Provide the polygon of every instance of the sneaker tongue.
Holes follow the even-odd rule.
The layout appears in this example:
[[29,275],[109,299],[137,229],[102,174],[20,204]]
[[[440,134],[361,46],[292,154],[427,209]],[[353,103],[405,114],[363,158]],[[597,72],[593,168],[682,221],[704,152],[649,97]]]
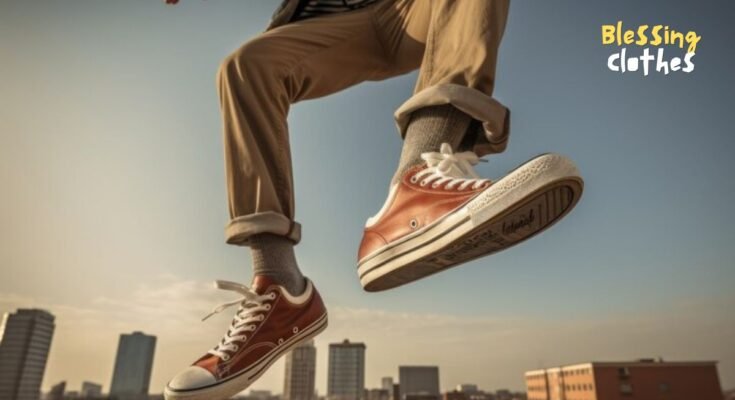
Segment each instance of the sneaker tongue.
[[251,284],[251,289],[259,295],[263,295],[267,291],[269,287],[273,285],[278,285],[272,278],[265,275],[255,275]]
[[444,171],[444,175],[455,178],[468,178],[468,176],[466,172],[461,170],[458,166],[453,164],[448,170],[449,171]]
[[466,179],[471,177],[456,164],[448,164],[440,167],[439,172],[441,175],[452,178]]

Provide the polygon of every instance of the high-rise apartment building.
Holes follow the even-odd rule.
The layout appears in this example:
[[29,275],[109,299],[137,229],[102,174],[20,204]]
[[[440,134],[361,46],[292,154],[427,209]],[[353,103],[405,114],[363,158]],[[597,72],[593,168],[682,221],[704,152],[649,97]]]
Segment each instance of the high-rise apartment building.
[[40,391],[52,339],[55,327],[53,315],[46,311],[35,309],[20,309],[13,313],[6,313],[0,326],[0,399],[7,400],[38,400],[40,396]]
[[123,400],[145,398],[148,393],[157,337],[138,332],[130,334],[122,334],[119,341],[110,391],[110,397],[114,400]]
[[315,394],[316,351],[313,340],[311,340],[296,347],[286,356],[285,367],[285,377],[283,397],[284,400],[314,400]]
[[400,394],[402,400],[408,397],[416,397],[420,396],[423,398],[433,397],[440,398],[439,377],[439,368],[436,366],[399,366],[399,372]]
[[328,386],[328,391],[327,395],[329,400],[360,400],[364,396],[365,354],[366,347],[364,343],[351,343],[346,339],[341,343],[334,343],[329,345]]
[[614,399],[639,400],[661,399],[672,400],[722,400],[722,393],[716,366],[716,362],[667,362],[649,359],[630,362],[593,362],[525,372],[528,400],[610,400]]

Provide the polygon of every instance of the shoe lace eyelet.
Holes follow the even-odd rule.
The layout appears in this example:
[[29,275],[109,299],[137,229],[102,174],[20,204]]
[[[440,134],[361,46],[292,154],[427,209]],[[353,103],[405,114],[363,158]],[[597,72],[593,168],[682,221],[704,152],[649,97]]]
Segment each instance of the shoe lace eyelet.
[[229,361],[230,357],[228,354],[224,354],[222,357],[222,360],[225,361]]
[[416,229],[418,226],[418,222],[415,218],[410,220],[409,225],[412,229]]
[[434,183],[430,186],[435,189],[439,187],[439,184],[438,183]]
[[426,180],[422,180],[419,184],[421,187],[425,187],[426,186],[428,182]]
[[418,182],[418,177],[414,175],[410,178],[410,182],[415,184],[416,183]]
[[265,310],[269,310],[271,309],[271,305],[269,304],[265,304],[264,306]]
[[298,327],[294,327],[292,330],[294,334],[298,333],[299,332],[299,328]]
[[269,299],[273,300],[274,299],[276,298],[276,294],[273,292],[272,291],[269,295]]
[[239,350],[239,346],[237,345],[233,345],[233,349],[231,350],[235,351],[235,352]]

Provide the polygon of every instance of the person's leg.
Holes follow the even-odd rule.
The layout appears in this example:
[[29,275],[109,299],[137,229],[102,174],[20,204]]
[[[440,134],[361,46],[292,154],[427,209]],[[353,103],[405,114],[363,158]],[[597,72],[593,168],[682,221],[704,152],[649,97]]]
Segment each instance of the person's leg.
[[[415,90],[417,94],[427,88],[438,89],[449,83],[459,86],[454,89],[468,89],[488,97],[492,95],[497,52],[507,13],[507,1],[467,0],[463,1],[435,1],[429,2],[397,1],[393,7],[384,6],[385,12],[381,13],[382,31],[388,33],[384,38],[387,45],[389,56],[395,61],[394,66],[399,69],[421,67]],[[393,179],[393,184],[397,183],[406,171],[415,165],[422,163],[421,154],[438,150],[441,143],[448,143],[453,150],[457,150],[463,144],[472,149],[478,132],[483,132],[477,116],[467,112],[466,107],[459,107],[451,99],[445,98],[439,101],[417,103],[399,118],[403,120],[402,133],[405,139],[398,167]],[[390,35],[390,27],[400,23],[404,28],[402,36]],[[420,58],[416,56],[416,48],[423,48]]]
[[462,142],[469,128],[472,124],[472,118],[468,115],[450,104],[444,104],[424,107],[413,112],[406,130],[404,141],[398,166],[391,183],[396,184],[409,169],[423,162],[421,157],[423,153],[437,151],[442,143],[448,143],[452,149],[457,150]]
[[223,62],[218,74],[218,84],[224,122],[225,157],[231,221],[226,230],[227,243],[252,246],[255,270],[252,287],[230,282],[218,282],[216,287],[236,292],[243,297],[214,309],[215,314],[230,306],[239,306],[227,332],[216,346],[172,379],[164,389],[167,400],[229,398],[248,387],[282,355],[324,330],[327,325],[327,312],[318,292],[310,280],[301,278],[293,254],[293,244],[299,241],[299,227],[294,221],[293,187],[286,117],[291,103],[326,95],[375,77],[375,72],[383,66],[382,48],[375,35],[372,7],[368,7],[359,11],[310,19],[286,25],[270,30],[247,43]]
[[295,295],[304,289],[304,281],[296,263],[293,247],[300,239],[300,225],[294,221],[294,196],[287,121],[289,105],[300,100],[327,95],[373,77],[374,71],[382,66],[382,49],[375,35],[370,6],[364,10],[297,22],[271,30],[247,43],[223,61],[217,77],[223,119],[229,207],[231,220],[226,229],[227,243],[251,246],[255,274],[267,275],[283,285]]
[[302,294],[306,286],[306,283],[297,262],[294,247],[294,243],[286,237],[267,233],[252,235],[250,242],[253,276],[267,276],[280,285],[286,288],[291,294],[297,295]]
[[[410,167],[422,162],[420,155],[425,152],[438,151],[440,143],[448,143],[454,151],[463,145],[473,149],[476,143],[484,142],[484,134],[478,139],[478,133],[483,133],[482,124],[502,125],[505,132],[496,133],[493,141],[497,143],[498,135],[504,143],[507,136],[504,108],[492,99],[497,52],[507,16],[508,0],[468,0],[462,1],[440,0],[430,2],[408,1],[397,1],[391,8],[384,4],[381,20],[389,55],[399,69],[421,67],[414,95],[396,114],[405,140],[398,168],[393,180],[395,184]],[[394,35],[392,27],[399,23],[403,28],[403,35]],[[416,57],[416,48],[422,48],[421,57]],[[505,147],[495,144],[493,150],[498,151]],[[490,109],[494,109],[498,115],[488,115]],[[478,150],[483,153],[489,152],[482,146]],[[473,112],[479,109],[485,112]]]
[[[508,0],[399,0],[380,4],[377,25],[392,69],[386,71],[386,75],[397,74],[420,68],[414,95],[395,112],[400,133],[405,140],[400,164],[385,203],[379,213],[368,220],[358,252],[358,275],[365,290],[376,291],[392,288],[509,247],[538,233],[566,214],[580,197],[582,180],[572,162],[564,157],[548,154],[530,161],[495,183],[478,175],[472,167],[482,155],[504,151],[508,137],[508,110],[492,98],[497,54],[508,11]],[[458,149],[473,150],[458,153]]]

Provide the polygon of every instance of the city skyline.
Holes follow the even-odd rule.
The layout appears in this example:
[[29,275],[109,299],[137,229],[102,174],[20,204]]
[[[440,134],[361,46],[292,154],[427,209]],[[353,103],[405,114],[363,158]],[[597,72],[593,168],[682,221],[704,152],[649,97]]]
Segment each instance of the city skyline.
[[[445,380],[439,385],[442,391],[468,381],[479,382],[479,387],[506,388],[512,390],[520,390],[524,388],[522,376],[517,377],[518,385],[509,385],[485,383],[488,379],[482,380],[483,375],[487,379],[487,375],[481,374],[479,379],[475,377],[467,379],[461,376],[457,377],[453,370],[447,370],[454,380]],[[284,358],[276,364],[272,371],[267,373],[266,380],[277,381],[276,385],[265,385],[260,381],[255,383],[251,389],[256,390],[267,389],[274,393],[280,393],[283,388],[283,378],[285,374],[284,365]],[[400,363],[395,362],[386,369],[382,369],[374,373],[374,382],[367,378],[365,388],[382,388],[382,379],[388,376],[398,381],[399,373],[398,367]],[[317,354],[321,354],[323,359],[317,362],[323,369],[327,369],[328,359],[325,355],[330,344],[318,339],[328,335],[323,335],[314,340],[319,344],[314,347],[323,349],[321,351],[317,350]],[[327,377],[317,374],[316,384],[317,394],[326,395]],[[110,358],[108,367],[110,379],[92,379],[88,376],[81,378],[83,380],[110,382],[114,364],[114,358]],[[43,382],[43,390],[47,391],[51,386],[62,380],[74,382],[73,380],[64,378],[55,380],[50,380],[46,377]],[[624,356],[613,357],[609,356],[603,357],[609,359],[637,359],[651,354],[640,353]],[[336,335],[329,335],[334,338],[331,344],[338,344],[343,342],[344,336]],[[81,380],[79,384],[67,384],[67,390],[80,390]],[[150,393],[154,394],[160,392],[162,387],[151,386]],[[561,357],[569,363],[573,364],[581,360],[567,357]],[[689,357],[677,359],[719,359],[716,357]],[[101,370],[106,369],[95,366],[96,376],[106,376],[105,372],[100,375]],[[546,365],[551,367],[565,363],[557,362],[552,362]],[[419,363],[409,360],[402,365],[415,365]],[[521,373],[529,368],[529,364],[520,369]],[[727,383],[723,380],[723,389],[728,389]],[[104,386],[104,392],[109,392],[109,386]],[[155,367],[152,375],[159,374]],[[367,364],[366,369],[371,369],[371,365]],[[448,363],[438,363],[440,367]],[[678,358],[666,358],[674,361]],[[393,370],[392,374],[385,372]],[[56,321],[60,323],[57,316]],[[434,326],[436,322],[430,325]]]
[[[316,347],[313,338],[298,346],[284,357],[286,367],[283,376],[282,400],[311,398],[311,394],[333,400],[360,400],[363,392],[369,399],[381,399],[395,390],[393,376],[383,375],[375,387],[364,383],[366,343],[352,342],[346,338],[338,342],[329,343],[329,364],[328,393],[319,393],[315,388]],[[597,370],[615,371],[625,369],[626,390],[633,390],[633,386],[626,383],[630,373],[627,368],[645,371],[654,367],[681,370],[663,375],[644,373],[648,386],[662,385],[656,379],[664,379],[669,390],[669,381],[686,382],[689,371],[701,370],[706,376],[697,373],[686,389],[690,395],[698,382],[706,382],[708,397],[727,391],[721,384],[716,361],[675,361],[643,358],[632,361],[592,361],[524,371],[525,389],[529,389],[529,400],[540,400],[538,392],[560,384],[566,390],[598,391],[591,384],[596,383],[608,390],[618,390],[610,381],[614,374]],[[136,331],[131,334],[120,334],[116,355],[115,368],[108,396],[133,396],[158,394],[155,390],[147,390],[155,355],[156,337]],[[51,341],[55,317],[47,311],[38,309],[20,309],[13,313],[5,313],[0,331],[0,371],[8,370],[8,360],[19,358],[11,354],[22,354],[27,343],[36,343],[33,348],[42,348]],[[398,379],[396,386],[401,397],[451,395],[454,400],[461,393],[485,393],[486,387],[465,381],[444,387],[439,383],[440,367],[429,365],[397,365]],[[105,392],[102,385],[84,380],[79,391],[68,390],[66,380],[51,385],[49,393],[58,396],[68,393],[97,396]],[[0,380],[0,387],[17,387],[25,378],[19,376],[14,379]],[[35,383],[22,385],[39,388],[45,372],[43,368],[33,373]],[[17,400],[35,400],[27,389]],[[593,369],[595,375],[605,375],[603,381],[596,382],[591,379]],[[240,394],[264,392],[252,386]],[[512,393],[525,391],[503,388],[496,391]],[[586,377],[579,382],[578,376]]]
[[[592,3],[564,0],[553,2],[513,2],[498,62],[496,97],[512,109],[512,132],[508,150],[477,166],[481,175],[495,178],[541,152],[565,153],[578,164],[587,184],[585,196],[573,213],[547,233],[509,250],[389,292],[366,295],[356,280],[355,255],[365,222],[382,204],[402,146],[391,114],[411,94],[417,74],[361,85],[338,95],[294,105],[290,116],[298,217],[305,235],[296,250],[303,272],[316,283],[330,312],[330,327],[317,338],[316,390],[327,392],[327,344],[347,338],[368,344],[365,386],[379,387],[381,376],[397,376],[397,365],[439,365],[442,389],[468,380],[483,387],[523,389],[523,370],[598,359],[631,359],[660,356],[669,360],[718,359],[723,387],[735,388],[735,295],[732,290],[735,279],[735,214],[729,212],[735,194],[732,96],[735,53],[729,51],[735,2],[722,0],[699,3],[668,1]],[[220,340],[233,315],[220,315],[201,324],[200,319],[228,297],[210,287],[215,278],[249,283],[251,268],[248,251],[223,244],[223,229],[227,217],[220,120],[214,78],[220,60],[265,27],[275,5],[271,2],[220,2],[189,0],[168,8],[162,2],[0,1],[0,74],[3,78],[0,108],[0,313],[28,307],[47,309],[58,317],[43,389],[63,380],[75,391],[85,379],[109,387],[119,333],[140,330],[160,338],[150,389],[159,393],[166,381]],[[600,43],[600,26],[622,20],[629,26],[658,22],[701,35],[693,73],[667,76],[611,73],[605,62],[613,49]],[[284,363],[279,361],[253,388],[282,392]]]

